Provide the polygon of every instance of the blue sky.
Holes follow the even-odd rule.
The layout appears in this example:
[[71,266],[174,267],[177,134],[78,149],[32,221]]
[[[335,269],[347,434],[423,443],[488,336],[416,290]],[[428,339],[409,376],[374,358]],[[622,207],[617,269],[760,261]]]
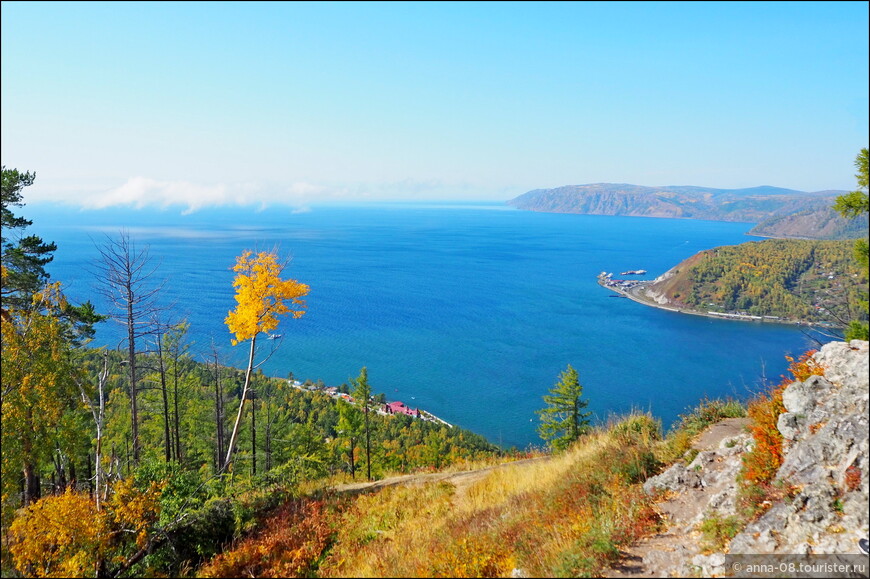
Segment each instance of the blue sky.
[[868,2],[714,2],[254,3],[94,3],[2,2],[2,163],[37,173],[36,184],[26,190],[25,202],[62,201],[93,207],[132,203],[199,207],[216,204],[305,203],[341,200],[505,200],[531,189],[600,182],[733,188],[771,185],[802,190],[854,189],[854,157],[868,142]]

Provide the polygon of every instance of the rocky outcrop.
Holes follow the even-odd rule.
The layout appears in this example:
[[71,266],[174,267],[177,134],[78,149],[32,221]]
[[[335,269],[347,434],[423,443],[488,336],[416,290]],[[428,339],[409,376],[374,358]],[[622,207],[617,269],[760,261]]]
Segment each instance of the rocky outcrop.
[[855,340],[849,343],[839,342],[827,344],[813,357],[825,370],[825,374],[792,384],[783,392],[783,402],[787,412],[780,416],[778,427],[786,440],[784,461],[776,477],[778,482],[796,490],[793,499],[776,504],[731,541],[730,553],[857,553],[857,539],[868,535],[868,404],[868,342]]
[[679,463],[645,482],[643,489],[649,493],[663,492],[668,499],[659,504],[669,523],[667,533],[655,539],[659,548],[647,550],[643,556],[644,567],[663,576],[719,576],[733,573],[726,556],[758,554],[855,556],[859,553],[857,541],[868,536],[868,428],[868,399],[870,395],[868,374],[868,341],[834,342],[824,345],[812,359],[825,370],[824,375],[793,383],[784,390],[783,399],[786,412],[779,416],[778,427],[784,438],[784,460],[773,483],[787,498],[777,501],[759,518],[751,522],[731,540],[724,553],[710,553],[698,540],[698,527],[704,519],[715,517],[722,519],[739,516],[737,475],[742,465],[742,455],[754,443],[748,434],[740,434],[724,439],[717,448],[699,452],[690,464]]
[[662,305],[666,305],[672,303],[664,292],[655,290],[647,287],[644,291],[644,295],[650,299],[657,304]]
[[661,494],[664,500],[656,504],[665,526],[660,532],[628,547],[619,563],[605,576],[621,578],[636,577],[697,577],[697,569],[691,564],[694,557],[702,555],[703,546],[695,539],[697,526],[707,514],[712,505],[723,510],[734,509],[733,499],[736,495],[736,475],[740,465],[739,457],[747,448],[750,438],[746,430],[749,418],[728,418],[712,425],[692,441],[691,449],[696,454],[688,464],[682,461],[658,475],[647,480],[643,488],[649,494]]

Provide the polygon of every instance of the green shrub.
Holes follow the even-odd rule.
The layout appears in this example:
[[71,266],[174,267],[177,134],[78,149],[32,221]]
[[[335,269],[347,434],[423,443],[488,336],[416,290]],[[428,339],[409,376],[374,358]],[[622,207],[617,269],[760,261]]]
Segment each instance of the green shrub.
[[661,440],[662,434],[661,421],[647,413],[639,414],[635,413],[619,421],[610,428],[610,435],[620,440],[627,442],[648,442]]
[[744,526],[744,522],[742,518],[735,516],[719,517],[717,514],[706,518],[700,525],[699,528],[705,540],[706,548],[719,551],[723,549],[733,537],[737,535]]

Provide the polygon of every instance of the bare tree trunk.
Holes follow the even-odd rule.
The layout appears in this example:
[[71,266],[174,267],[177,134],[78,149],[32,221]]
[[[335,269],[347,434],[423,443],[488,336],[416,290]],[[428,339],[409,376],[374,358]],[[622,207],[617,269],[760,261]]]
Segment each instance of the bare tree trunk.
[[53,484],[52,485],[54,494],[60,494],[66,489],[67,481],[66,470],[63,463],[64,459],[58,444],[56,442],[53,460],[57,477],[56,484],[55,482],[54,473],[52,477]]
[[256,427],[256,398],[252,389],[251,391],[252,426],[251,431],[252,457],[252,476],[256,475],[257,469]]
[[97,248],[100,254],[100,259],[92,272],[98,280],[97,291],[107,299],[114,310],[113,319],[126,327],[127,359],[130,395],[133,462],[137,464],[140,458],[138,387],[136,348],[136,338],[146,335],[148,322],[159,309],[156,304],[156,297],[163,284],[152,285],[151,279],[157,267],[152,268],[147,248],[137,252],[128,233],[122,231],[117,239],[107,238],[105,243]]
[[179,376],[178,361],[177,355],[174,362],[173,381],[174,426],[175,444],[176,445],[175,452],[176,460],[180,462],[182,458],[180,435],[179,400],[178,402],[178,380]]
[[[102,465],[102,440],[105,411],[105,399],[104,392],[109,374],[109,360],[108,351],[103,351],[103,367],[98,375],[97,386],[97,398],[96,402],[90,399],[84,387],[79,382],[78,384],[83,400],[88,404],[95,422],[96,430],[95,471],[92,485],[89,489],[95,498],[97,511],[101,509],[101,500],[100,487],[103,480]],[[87,466],[87,479],[91,481],[91,474],[90,455],[88,455]],[[75,479],[74,464],[70,464],[71,477]]]
[[95,487],[96,507],[99,512],[101,506],[100,493],[100,487],[102,467],[102,442],[103,426],[105,411],[105,400],[104,389],[109,376],[108,359],[108,352],[104,352],[104,364],[102,372],[98,377],[98,409],[96,422],[97,434],[95,458]]
[[216,444],[215,469],[220,470],[223,465],[223,460],[225,455],[224,442],[225,437],[223,421],[224,419],[223,396],[221,384],[219,357],[216,349],[213,350],[215,368],[214,372],[215,382],[215,410],[216,432]]
[[273,418],[271,412],[271,406],[267,400],[266,407],[266,417],[265,440],[265,445],[264,449],[265,455],[265,472],[271,471],[272,465],[272,426]]
[[23,466],[24,484],[24,504],[28,505],[34,502],[40,498],[40,488],[38,474],[37,476],[35,465],[28,460]]
[[163,352],[163,332],[158,328],[156,341],[160,381],[160,386],[162,398],[164,421],[163,420],[165,445],[165,462],[171,462],[172,458],[172,441],[170,435],[170,421],[168,396],[166,380],[166,373]]
[[227,449],[227,454],[222,469],[227,469],[231,461],[241,420],[249,386],[252,372],[256,340],[256,333],[251,339],[251,346],[248,365],[245,376],[245,380],[241,397],[239,404],[239,408],[229,443]]
[[[139,442],[138,427],[139,421],[138,417],[136,364],[135,335],[134,327],[132,323],[128,323],[128,369],[131,406],[131,423],[133,454],[133,460],[137,465],[139,460]],[[128,289],[127,293],[128,297],[127,306],[127,320],[133,320],[133,299],[132,292]]]
[[368,400],[364,400],[365,424],[366,448],[366,456],[367,478],[370,482],[372,480],[371,473],[370,444],[369,414]]
[[29,430],[32,423],[33,409],[29,407],[26,412],[28,417],[27,424],[28,431],[24,433],[22,447],[24,459],[23,467],[24,489],[23,504],[26,506],[36,501],[40,496],[40,485],[36,466],[32,460],[33,454],[33,445]]
[[176,462],[181,462],[183,458],[180,430],[179,393],[180,362],[185,355],[187,349],[183,342],[190,324],[185,321],[171,326],[166,345],[169,359],[172,363],[171,379],[172,383],[172,403],[171,438],[175,441],[173,450]]

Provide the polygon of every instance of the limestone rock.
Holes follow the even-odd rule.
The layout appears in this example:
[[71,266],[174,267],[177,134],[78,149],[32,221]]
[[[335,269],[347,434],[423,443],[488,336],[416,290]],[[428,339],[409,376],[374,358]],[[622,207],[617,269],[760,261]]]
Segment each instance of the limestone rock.
[[784,459],[773,484],[797,489],[792,499],[780,501],[747,527],[730,542],[730,553],[858,553],[857,540],[868,535],[868,404],[868,374],[868,341],[829,342],[812,359],[826,369],[824,376],[812,376],[807,381],[791,383],[783,393],[783,402],[788,412],[780,416],[778,426],[787,442]]

